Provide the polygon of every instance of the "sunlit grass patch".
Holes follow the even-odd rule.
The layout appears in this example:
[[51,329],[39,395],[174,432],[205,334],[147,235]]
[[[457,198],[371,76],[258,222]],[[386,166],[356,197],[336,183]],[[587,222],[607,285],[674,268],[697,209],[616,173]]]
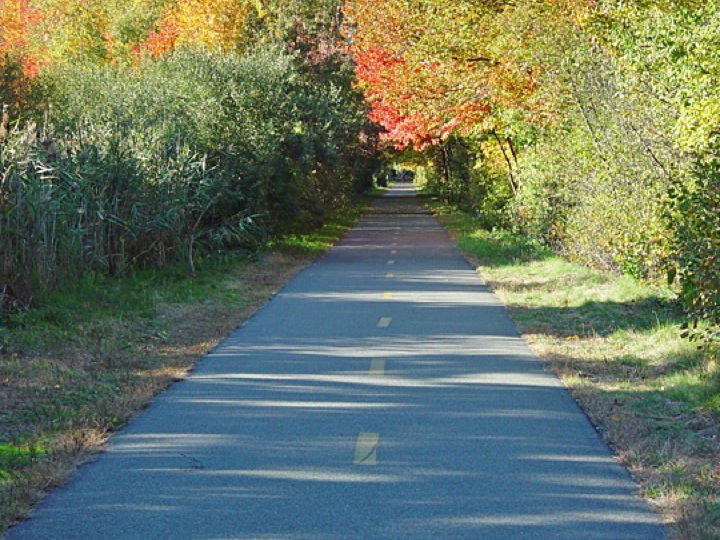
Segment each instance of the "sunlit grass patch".
[[30,444],[17,444],[5,443],[0,445],[0,481],[7,480],[10,476],[11,472],[27,467],[39,458],[46,453],[46,449]]
[[[271,242],[270,247],[287,254],[306,255],[318,255],[328,249],[336,240],[347,232],[367,208],[374,196],[369,195],[359,199],[357,205],[348,207],[335,215],[326,223],[321,230],[304,234],[290,234]],[[383,193],[377,189],[376,194]]]

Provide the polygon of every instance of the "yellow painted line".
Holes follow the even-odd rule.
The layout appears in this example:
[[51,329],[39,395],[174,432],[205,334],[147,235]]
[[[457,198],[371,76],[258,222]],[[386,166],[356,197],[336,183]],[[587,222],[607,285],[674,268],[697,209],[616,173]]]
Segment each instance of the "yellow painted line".
[[393,246],[397,246],[398,244],[397,242],[393,242],[391,245]]
[[395,261],[393,260],[388,260],[387,265],[394,265],[395,263]]
[[379,327],[377,328],[385,328],[389,327],[392,320],[392,318],[388,317],[382,317],[379,321],[377,326]]
[[394,278],[395,276],[395,274],[391,273],[387,273],[386,276],[388,278]]
[[397,254],[397,250],[392,250],[390,253],[394,255],[395,254]]
[[355,447],[354,459],[353,461],[355,465],[377,465],[377,448],[379,440],[379,434],[377,433],[361,432],[358,436]]
[[386,290],[383,294],[384,298],[389,298],[387,299],[393,298],[393,292],[387,291]]
[[369,371],[369,375],[376,376],[383,376],[385,373],[385,367],[386,363],[385,359],[372,359],[370,365]]

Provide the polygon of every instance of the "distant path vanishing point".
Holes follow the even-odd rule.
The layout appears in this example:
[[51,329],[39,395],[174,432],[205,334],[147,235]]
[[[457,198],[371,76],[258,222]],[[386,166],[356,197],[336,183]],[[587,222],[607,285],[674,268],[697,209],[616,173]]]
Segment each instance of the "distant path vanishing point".
[[562,384],[527,348],[502,305],[485,287],[434,217],[420,206],[410,185],[392,188],[339,244],[299,275],[268,304],[199,363],[188,380],[175,385],[112,440],[106,452],[80,470],[68,485],[52,493],[28,520],[9,531],[8,540],[174,539],[212,540],[261,539],[306,540],[343,539],[482,539],[652,540],[664,538],[665,529]]

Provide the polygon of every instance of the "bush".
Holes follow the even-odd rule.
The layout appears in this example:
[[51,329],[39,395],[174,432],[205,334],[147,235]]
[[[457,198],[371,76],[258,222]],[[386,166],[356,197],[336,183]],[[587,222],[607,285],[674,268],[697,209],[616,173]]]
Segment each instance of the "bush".
[[198,254],[225,249],[258,249],[269,235],[278,235],[319,226],[325,214],[348,200],[356,181],[349,173],[363,169],[354,164],[364,156],[356,140],[363,121],[353,94],[329,83],[317,84],[299,72],[295,57],[271,46],[244,56],[186,49],[158,61],[146,60],[137,66],[62,65],[47,70],[42,81],[49,104],[51,124],[16,131],[0,149],[2,156],[0,235],[4,255],[0,268],[0,291],[27,302],[40,293],[91,272],[113,275],[141,266],[160,266],[170,259],[184,258],[190,272]]
[[545,130],[524,156],[519,197],[515,204],[518,220],[529,233],[540,236],[571,260],[605,270],[622,272],[638,278],[662,279],[672,261],[672,232],[667,220],[667,197],[673,174],[673,150],[662,137],[652,138],[666,126],[668,119],[645,107],[640,96],[624,91],[629,82],[618,65],[600,48],[587,43],[574,51],[573,69],[567,75],[572,90],[560,126]]
[[675,221],[677,225],[679,276],[681,291],[680,295],[691,321],[686,330],[686,336],[713,346],[718,343],[720,335],[720,215],[717,210],[720,206],[720,158],[709,159],[697,159],[695,165],[695,181],[686,183],[677,189],[675,195]]
[[0,109],[4,109],[10,116],[16,118],[20,115],[26,112],[34,101],[33,87],[32,82],[25,74],[22,59],[19,55],[2,48],[2,41],[0,38]]

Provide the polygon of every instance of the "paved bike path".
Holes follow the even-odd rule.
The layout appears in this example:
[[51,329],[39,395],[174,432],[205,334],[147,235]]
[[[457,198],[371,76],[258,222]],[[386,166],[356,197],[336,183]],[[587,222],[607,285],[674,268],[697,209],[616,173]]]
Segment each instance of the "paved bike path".
[[29,519],[10,531],[8,540],[137,539],[285,539],[289,540],[358,539],[662,539],[665,532],[660,520],[636,494],[637,488],[556,377],[529,351],[500,303],[480,281],[438,222],[418,205],[411,188],[399,186],[379,200],[348,236],[283,289],[271,302],[203,359],[188,380],[177,384],[112,440],[107,450],[93,463],[83,466],[71,482],[48,497]]

